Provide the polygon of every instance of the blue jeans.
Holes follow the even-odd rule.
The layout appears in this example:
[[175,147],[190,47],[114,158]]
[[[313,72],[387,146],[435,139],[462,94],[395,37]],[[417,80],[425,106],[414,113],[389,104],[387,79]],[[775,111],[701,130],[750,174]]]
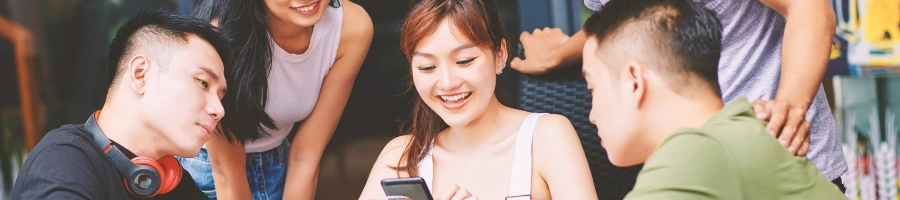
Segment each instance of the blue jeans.
[[[287,169],[287,157],[290,147],[289,141],[285,140],[278,147],[263,152],[253,153],[246,153],[246,171],[251,194],[254,200],[282,199]],[[184,168],[190,173],[198,187],[202,191],[211,199],[217,200],[211,165],[208,159],[208,154],[206,149],[203,147],[197,157],[191,158],[176,157]]]

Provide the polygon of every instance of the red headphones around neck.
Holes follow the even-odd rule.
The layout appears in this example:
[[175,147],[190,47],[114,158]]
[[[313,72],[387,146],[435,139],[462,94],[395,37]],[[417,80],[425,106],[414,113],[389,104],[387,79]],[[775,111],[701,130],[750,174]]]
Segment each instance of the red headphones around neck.
[[129,159],[115,146],[111,142],[101,130],[95,118],[99,116],[100,112],[99,110],[89,118],[85,124],[85,129],[90,132],[97,147],[101,149],[106,156],[110,159],[124,180],[126,188],[132,195],[143,198],[149,198],[159,194],[164,194],[173,190],[178,184],[182,176],[182,168],[179,162],[171,155],[164,156],[158,160],[154,160],[146,157],[137,157]]

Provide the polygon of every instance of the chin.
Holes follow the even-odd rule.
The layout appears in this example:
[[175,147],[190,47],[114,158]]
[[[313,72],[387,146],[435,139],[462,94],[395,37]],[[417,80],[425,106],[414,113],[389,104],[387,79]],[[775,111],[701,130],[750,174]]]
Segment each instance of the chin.
[[177,155],[175,156],[190,158],[196,157],[199,153],[202,145],[200,146],[196,146],[196,148],[187,149],[183,149],[177,153],[182,155]]
[[294,24],[301,27],[312,27],[317,24],[318,20],[319,22],[321,18],[311,19],[313,18],[305,18],[301,19],[294,21]]
[[324,11],[320,9],[319,13],[313,14],[315,15],[302,16],[302,15],[291,20],[295,25],[302,27],[312,27],[318,23],[319,22],[320,22],[324,15]]
[[194,157],[198,155],[202,147],[205,143],[203,142],[196,142],[198,143],[182,144],[180,145],[177,153],[183,155],[178,155],[176,156],[187,157]]
[[[452,127],[462,127],[467,125],[478,119],[485,114],[486,109],[487,111],[487,106],[477,107],[473,103],[475,102],[470,102],[462,108],[458,110],[447,110],[442,107],[438,108],[443,110],[437,115],[449,126]],[[437,105],[440,106],[440,102],[437,102]],[[478,113],[480,109],[481,113]]]
[[469,119],[463,119],[460,117],[455,119],[453,118],[447,118],[441,117],[441,118],[445,123],[446,124],[451,127],[461,127],[466,125],[472,121]]
[[610,156],[609,159],[612,164],[618,167],[628,167],[637,165],[643,163],[643,161],[639,161],[635,160],[632,158],[628,158],[628,156]]
[[617,167],[627,167],[632,165],[628,165],[626,162],[620,161],[619,160],[610,158],[610,160],[611,164],[612,164]]

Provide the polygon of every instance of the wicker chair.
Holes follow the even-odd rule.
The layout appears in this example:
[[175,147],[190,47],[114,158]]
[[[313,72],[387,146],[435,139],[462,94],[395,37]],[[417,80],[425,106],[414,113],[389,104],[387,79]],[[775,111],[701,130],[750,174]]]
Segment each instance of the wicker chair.
[[[569,66],[544,75],[535,76],[527,75],[522,75],[519,80],[518,101],[518,108],[526,111],[535,112],[560,114],[566,116],[572,123],[580,139],[588,161],[597,193],[600,199],[622,199],[633,188],[637,174],[642,166],[638,166],[623,168],[617,167],[611,164],[607,157],[606,150],[601,146],[596,127],[590,123],[588,116],[591,108],[591,96],[581,75],[581,63],[576,66]],[[520,50],[519,56],[524,59],[524,55]]]

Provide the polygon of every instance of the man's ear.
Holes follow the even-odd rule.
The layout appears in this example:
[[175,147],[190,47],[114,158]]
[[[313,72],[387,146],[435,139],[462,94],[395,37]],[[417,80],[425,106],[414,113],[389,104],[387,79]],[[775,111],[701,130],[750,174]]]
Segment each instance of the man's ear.
[[135,93],[139,95],[144,95],[147,78],[146,76],[151,64],[148,58],[145,55],[139,54],[131,58],[126,69],[127,71],[126,77],[129,84],[132,88]]
[[645,69],[640,64],[633,63],[628,65],[621,72],[622,87],[625,91],[625,95],[626,93],[632,101],[635,108],[640,108],[644,99],[647,88],[647,81],[645,78]]
[[508,57],[508,53],[507,44],[505,39],[501,39],[501,45],[499,50],[497,53],[496,58],[498,63],[497,64],[497,69],[495,70],[495,74],[501,73],[506,66],[507,59]]

